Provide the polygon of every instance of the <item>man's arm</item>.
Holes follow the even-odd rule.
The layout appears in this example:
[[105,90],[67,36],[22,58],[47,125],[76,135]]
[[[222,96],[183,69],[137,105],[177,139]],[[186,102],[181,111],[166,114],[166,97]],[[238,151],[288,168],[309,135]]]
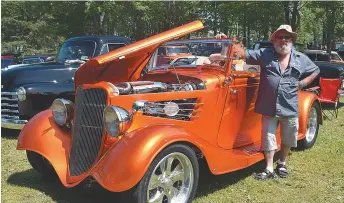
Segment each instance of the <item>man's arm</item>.
[[299,88],[302,88],[306,86],[312,82],[318,75],[320,72],[320,70],[318,66],[316,66],[306,55],[306,60],[305,73],[307,74],[311,73],[310,75],[303,79],[304,80],[299,81]]

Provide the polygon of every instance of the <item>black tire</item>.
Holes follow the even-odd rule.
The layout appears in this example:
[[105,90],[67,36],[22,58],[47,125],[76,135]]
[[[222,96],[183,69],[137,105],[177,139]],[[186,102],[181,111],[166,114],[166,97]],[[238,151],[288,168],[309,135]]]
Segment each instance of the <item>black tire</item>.
[[46,159],[41,155],[35,152],[31,151],[26,151],[27,157],[30,164],[33,168],[34,169],[44,178],[50,179],[51,178],[56,178],[57,176],[57,175],[54,169],[47,159]]
[[[318,136],[319,124],[320,124],[321,112],[319,104],[316,102],[314,102],[311,107],[311,109],[314,108],[316,110],[317,120],[316,124],[315,133],[312,139],[307,139],[307,137],[304,138],[298,142],[298,149],[303,150],[311,148],[315,143]],[[307,124],[307,128],[306,133],[307,135],[310,126]],[[309,119],[309,116],[307,119],[307,123],[308,123]]]
[[135,187],[130,190],[123,193],[122,200],[123,202],[140,203],[146,203],[147,197],[147,191],[149,180],[158,164],[166,157],[173,153],[180,153],[186,156],[192,165],[193,173],[193,182],[190,194],[188,200],[184,202],[179,203],[191,203],[194,197],[197,190],[198,183],[199,177],[199,167],[197,158],[195,152],[189,147],[185,145],[180,144],[176,144],[168,147],[161,152],[159,154],[153,161],[149,167],[147,171],[139,183]]

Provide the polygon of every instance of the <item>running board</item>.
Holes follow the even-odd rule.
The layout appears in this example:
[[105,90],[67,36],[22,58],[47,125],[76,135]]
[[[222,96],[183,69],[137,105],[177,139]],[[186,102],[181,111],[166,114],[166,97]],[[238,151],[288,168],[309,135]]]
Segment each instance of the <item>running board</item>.
[[[252,144],[236,148],[233,148],[233,150],[232,154],[235,156],[244,158],[247,160],[247,164],[250,165],[251,165],[259,161],[264,159],[264,155],[262,151],[260,150],[261,146],[261,142],[257,142]],[[277,151],[281,150],[280,149],[280,145],[278,145],[278,147]]]

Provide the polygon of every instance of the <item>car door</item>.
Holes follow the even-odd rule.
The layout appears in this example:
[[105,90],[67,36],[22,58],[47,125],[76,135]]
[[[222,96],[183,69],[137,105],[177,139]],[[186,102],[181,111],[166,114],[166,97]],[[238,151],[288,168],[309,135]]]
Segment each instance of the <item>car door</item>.
[[261,128],[261,115],[254,112],[255,102],[257,98],[260,74],[258,72],[254,73],[243,70],[239,71],[234,71],[230,68],[227,74],[227,80],[228,90],[218,134],[218,145],[223,148],[228,149],[236,148],[259,143],[261,138],[260,134]]

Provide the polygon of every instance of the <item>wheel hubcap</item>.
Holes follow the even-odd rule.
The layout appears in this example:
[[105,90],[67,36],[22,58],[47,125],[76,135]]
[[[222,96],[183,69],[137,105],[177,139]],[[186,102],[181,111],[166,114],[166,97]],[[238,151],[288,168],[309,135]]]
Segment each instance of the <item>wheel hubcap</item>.
[[307,142],[309,142],[313,141],[314,138],[316,133],[318,123],[317,118],[317,112],[315,108],[313,106],[310,110],[309,116],[308,119],[308,123],[307,127],[306,138]]
[[152,203],[182,203],[187,201],[190,195],[192,189],[194,176],[193,171],[193,167],[189,158],[185,155],[181,153],[171,153],[163,158],[158,164],[155,168],[151,176],[148,184],[147,195],[147,202]]

